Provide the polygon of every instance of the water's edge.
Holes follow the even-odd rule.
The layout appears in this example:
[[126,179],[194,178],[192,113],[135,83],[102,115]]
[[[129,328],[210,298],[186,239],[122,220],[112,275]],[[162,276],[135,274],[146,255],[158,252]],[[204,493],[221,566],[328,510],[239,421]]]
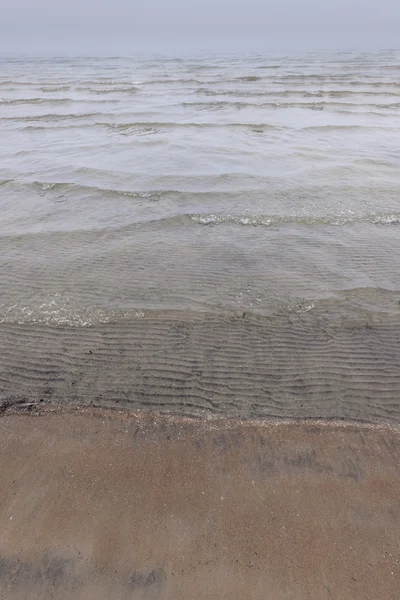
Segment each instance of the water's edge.
[[0,400],[3,404],[25,402],[152,410],[184,416],[218,415],[242,419],[323,419],[400,424],[400,357],[398,352],[400,337],[400,319],[392,314],[366,323],[343,322],[330,325],[308,314],[264,319],[251,316],[200,316],[194,320],[179,318],[147,318],[128,323],[81,328],[0,324]]

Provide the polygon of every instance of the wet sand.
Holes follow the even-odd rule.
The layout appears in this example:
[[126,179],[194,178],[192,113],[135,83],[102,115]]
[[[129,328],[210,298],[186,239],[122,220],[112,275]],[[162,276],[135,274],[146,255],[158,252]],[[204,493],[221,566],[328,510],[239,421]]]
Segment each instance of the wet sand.
[[151,414],[68,408],[45,410],[37,414],[5,414],[0,420],[0,599],[34,599],[196,599],[319,600],[323,599],[394,600],[400,588],[400,436],[396,428],[316,422],[260,422],[172,417]]
[[393,315],[362,314],[357,309],[352,316],[316,309],[309,313],[266,317],[245,311],[214,314],[171,311],[158,311],[132,321],[88,327],[0,324],[0,402],[31,400],[70,405],[153,410],[181,416],[202,416],[212,414],[236,418],[339,419],[377,423],[400,423],[399,391],[400,387],[400,319],[398,303]]

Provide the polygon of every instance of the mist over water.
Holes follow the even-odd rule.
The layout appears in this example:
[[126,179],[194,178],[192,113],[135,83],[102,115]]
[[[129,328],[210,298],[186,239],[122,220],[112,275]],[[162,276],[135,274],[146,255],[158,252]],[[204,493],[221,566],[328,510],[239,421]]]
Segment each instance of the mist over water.
[[0,322],[79,326],[137,320],[161,311],[221,314],[249,311],[252,315],[327,314],[356,319],[399,314],[400,272],[396,258],[400,253],[400,51],[373,53],[316,53],[293,57],[240,56],[95,58],[91,57],[1,57],[0,62]]

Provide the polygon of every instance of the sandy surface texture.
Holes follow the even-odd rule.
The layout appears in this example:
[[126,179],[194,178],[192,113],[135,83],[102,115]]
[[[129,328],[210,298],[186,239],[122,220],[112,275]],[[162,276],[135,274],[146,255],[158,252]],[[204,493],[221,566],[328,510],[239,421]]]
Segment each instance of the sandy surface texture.
[[32,416],[9,414],[0,418],[0,599],[120,600],[125,599],[178,600],[241,599],[262,600],[396,600],[400,587],[400,434],[395,429],[320,423],[266,423],[208,420],[71,409]]
[[299,314],[266,317],[242,311],[236,314],[207,314],[173,311],[158,311],[132,321],[88,327],[52,327],[42,324],[20,325],[0,322],[0,404],[15,400],[32,400],[69,405],[151,410],[182,416],[219,415],[232,418],[338,419],[376,423],[400,423],[399,391],[400,387],[400,315],[398,303],[390,316],[354,313],[351,318],[327,309]]

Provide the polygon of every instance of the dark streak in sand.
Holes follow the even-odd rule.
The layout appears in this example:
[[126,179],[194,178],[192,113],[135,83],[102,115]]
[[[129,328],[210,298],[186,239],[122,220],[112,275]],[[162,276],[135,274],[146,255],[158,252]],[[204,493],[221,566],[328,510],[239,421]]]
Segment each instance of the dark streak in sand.
[[395,427],[317,422],[277,422],[168,416],[152,413],[52,406],[41,403],[30,414],[6,412],[0,420],[0,597],[4,600],[19,598],[101,600],[110,599],[192,599],[317,600],[324,598],[368,600],[395,600],[400,584],[400,525],[398,499],[400,492],[400,433]]

